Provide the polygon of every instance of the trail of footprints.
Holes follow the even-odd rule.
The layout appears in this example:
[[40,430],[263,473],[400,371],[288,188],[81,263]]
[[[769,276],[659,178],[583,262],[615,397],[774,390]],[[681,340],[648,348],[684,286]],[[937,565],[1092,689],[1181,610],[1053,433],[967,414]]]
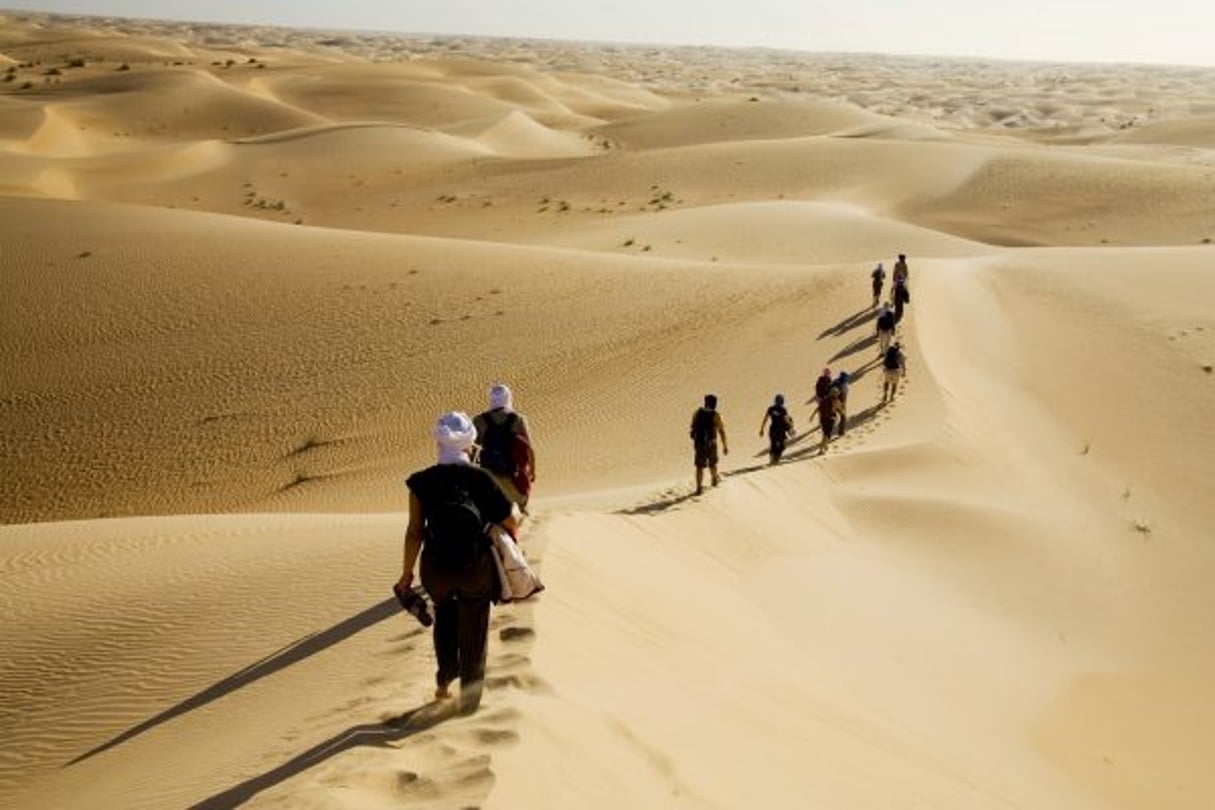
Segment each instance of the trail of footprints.
[[[492,609],[490,625],[491,642],[486,671],[485,696],[479,710],[467,718],[458,717],[406,738],[396,745],[400,752],[393,760],[403,767],[395,772],[391,790],[403,806],[468,810],[479,807],[493,788],[492,751],[518,743],[519,735],[516,728],[519,712],[501,698],[511,690],[546,691],[547,687],[533,671],[529,651],[536,634],[531,625],[533,606],[528,603],[510,603]],[[419,634],[415,631],[397,638],[392,655],[411,653],[430,644],[429,630]],[[410,767],[409,763],[419,761],[435,763],[423,770]],[[536,535],[540,521],[533,519],[529,534]],[[537,566],[539,559],[533,556],[530,561]]]
[[[545,686],[533,673],[527,649],[536,634],[525,622],[531,606],[508,605],[495,609],[491,622],[491,631],[499,641],[487,662],[486,699],[478,712],[467,718],[459,718],[406,738],[396,746],[400,753],[393,760],[403,766],[393,774],[392,792],[403,806],[468,810],[479,807],[493,788],[492,751],[519,742],[519,734],[514,728],[519,715],[518,711],[493,699],[493,694],[512,689],[537,690]],[[415,770],[408,765],[420,760],[432,763],[429,768]]]

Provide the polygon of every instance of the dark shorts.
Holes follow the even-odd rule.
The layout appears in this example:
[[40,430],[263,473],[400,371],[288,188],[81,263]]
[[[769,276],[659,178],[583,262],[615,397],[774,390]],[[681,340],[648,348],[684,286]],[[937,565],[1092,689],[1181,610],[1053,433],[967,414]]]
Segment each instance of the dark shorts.
[[694,462],[696,469],[702,469],[706,467],[715,467],[718,462],[718,451],[716,441],[704,444],[695,444]]

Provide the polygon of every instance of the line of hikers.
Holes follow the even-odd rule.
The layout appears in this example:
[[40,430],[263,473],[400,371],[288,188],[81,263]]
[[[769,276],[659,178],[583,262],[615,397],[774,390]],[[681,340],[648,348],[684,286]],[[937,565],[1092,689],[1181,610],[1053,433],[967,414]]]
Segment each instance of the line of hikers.
[[[480,704],[485,674],[490,604],[504,597],[502,576],[490,536],[496,527],[514,541],[528,509],[529,494],[536,477],[536,460],[525,416],[514,410],[511,389],[498,383],[489,390],[489,408],[472,419],[461,410],[444,413],[434,426],[438,462],[407,477],[409,518],[404,540],[403,572],[393,588],[403,607],[424,623],[433,621],[433,640],[437,664],[435,700],[451,699],[450,684],[460,680],[458,711],[471,714]],[[907,258],[901,254],[893,269],[894,304],[886,303],[875,318],[883,380],[882,404],[893,400],[906,369],[901,344],[893,338],[909,298]],[[728,442],[716,395],[708,393],[692,418],[696,493],[703,493],[704,470],[709,470],[713,487],[720,483],[719,454],[728,455]],[[833,435],[843,436],[847,425],[847,402],[852,375],[844,370],[834,377],[826,367],[815,384],[814,403],[822,434],[820,450],[824,452]],[[758,432],[769,436],[769,464],[778,463],[795,431],[782,394],[766,410]],[[873,307],[879,302],[886,274],[880,262],[872,273]],[[432,621],[425,600],[413,587],[415,566],[435,609]]]
[[[893,302],[885,302],[874,320],[883,380],[881,406],[894,400],[900,380],[906,376],[906,359],[901,343],[895,339],[897,325],[902,319],[904,306],[910,302],[908,265],[904,253],[899,255],[892,272]],[[690,434],[694,446],[695,494],[702,495],[704,471],[709,470],[713,487],[719,485],[718,458],[718,438],[722,455],[729,454],[723,418],[717,408],[718,400],[715,394],[705,394],[703,405],[693,413]],[[829,368],[825,368],[815,382],[815,394],[805,404],[814,403],[811,420],[817,415],[821,432],[820,452],[825,452],[832,437],[845,435],[847,423],[847,401],[853,375],[843,369],[834,378]],[[769,464],[776,464],[781,460],[789,441],[796,436],[793,419],[786,407],[784,394],[778,393],[764,414],[759,430],[761,438],[766,430],[769,441]],[[872,307],[878,307],[885,278],[884,267],[880,261],[871,273],[873,297]]]

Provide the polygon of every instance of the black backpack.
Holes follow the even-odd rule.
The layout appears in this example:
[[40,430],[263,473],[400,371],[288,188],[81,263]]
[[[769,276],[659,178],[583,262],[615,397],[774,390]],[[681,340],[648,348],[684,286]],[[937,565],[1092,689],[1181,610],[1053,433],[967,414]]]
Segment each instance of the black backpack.
[[784,406],[773,405],[769,407],[768,412],[770,419],[769,436],[784,437],[788,435],[792,426],[787,410]]
[[900,349],[894,346],[890,346],[887,350],[884,357],[883,365],[886,370],[897,370],[901,368],[902,362],[902,354]]
[[882,331],[893,331],[895,327],[895,316],[892,310],[882,311],[882,314],[878,316],[877,323],[878,329]]
[[691,437],[697,445],[705,446],[716,440],[716,428],[715,411],[702,407],[696,413],[691,432]]
[[483,415],[486,426],[485,434],[482,438],[478,462],[480,466],[498,475],[509,476],[513,475],[516,467],[512,448],[515,422],[518,414],[511,412],[501,424],[495,422],[489,413]]
[[478,508],[466,489],[457,485],[451,485],[434,507],[427,510],[426,527],[426,546],[435,565],[441,570],[454,571],[468,568],[474,565],[488,545],[485,523]]

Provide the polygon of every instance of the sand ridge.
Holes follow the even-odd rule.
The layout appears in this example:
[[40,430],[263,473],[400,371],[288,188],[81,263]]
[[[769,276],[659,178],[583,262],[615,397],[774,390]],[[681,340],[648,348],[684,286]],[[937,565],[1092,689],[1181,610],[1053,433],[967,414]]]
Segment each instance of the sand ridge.
[[[1210,647],[1212,388],[1215,70],[1196,68],[1046,64],[295,30],[0,13],[0,160],[0,460],[0,614],[0,806],[29,807],[706,807],[1208,808],[1214,796],[1215,660]],[[536,434],[540,480],[523,544],[549,587],[537,601],[494,609],[483,709],[465,719],[434,703],[431,640],[392,600],[405,522],[403,476],[433,459],[430,423],[445,408],[479,411],[495,381],[509,381]],[[899,329],[910,371],[884,407],[868,271],[907,252],[913,301]],[[692,497],[688,419],[707,391],[719,395],[730,441],[722,485]],[[848,431],[822,454],[809,398],[821,367],[852,372]],[[781,465],[769,468],[759,422],[774,393],[785,393],[799,432]]]

